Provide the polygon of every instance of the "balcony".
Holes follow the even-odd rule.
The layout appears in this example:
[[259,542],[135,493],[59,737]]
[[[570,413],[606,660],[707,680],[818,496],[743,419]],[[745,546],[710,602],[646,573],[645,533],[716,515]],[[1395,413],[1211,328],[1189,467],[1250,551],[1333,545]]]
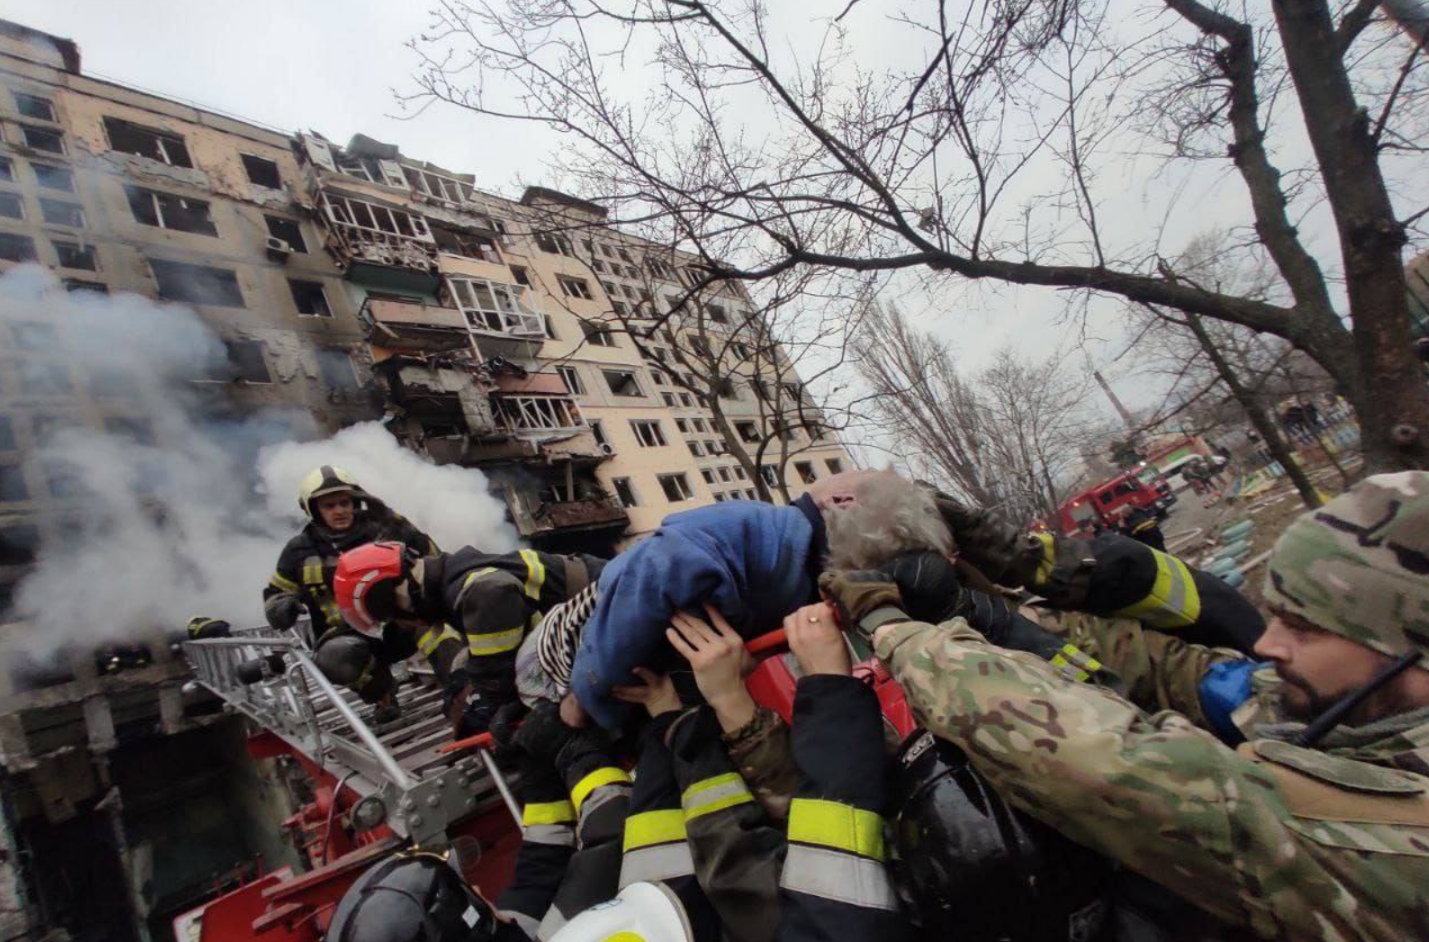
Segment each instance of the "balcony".
[[435,241],[422,216],[366,199],[361,199],[324,187],[317,191],[318,220],[324,227],[326,248],[350,280],[382,289],[410,293],[433,294],[440,284]]
[[540,505],[532,517],[551,529],[590,528],[601,528],[617,525],[624,526],[629,522],[626,510],[614,499],[606,497],[544,504]]
[[396,350],[427,353],[448,352],[472,348],[473,342],[466,326],[466,320],[461,312],[453,308],[418,302],[368,298],[359,312],[359,318],[367,329],[369,341],[374,345]]

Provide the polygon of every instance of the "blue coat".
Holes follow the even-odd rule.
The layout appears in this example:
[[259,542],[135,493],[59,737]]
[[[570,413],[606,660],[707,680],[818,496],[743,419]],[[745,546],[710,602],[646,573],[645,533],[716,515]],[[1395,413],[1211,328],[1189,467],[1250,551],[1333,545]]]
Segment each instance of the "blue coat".
[[702,616],[705,603],[717,608],[746,639],[777,629],[786,615],[817,598],[816,581],[826,546],[821,515],[806,496],[790,506],[781,507],[761,502],[731,501],[668,516],[654,534],[613,560],[601,573],[598,604],[583,628],[572,675],[572,688],[579,702],[597,723],[611,730],[618,727],[626,715],[626,705],[610,698],[610,686],[639,682],[629,673],[636,665],[656,669],[668,659],[665,633],[675,613],[687,610]]

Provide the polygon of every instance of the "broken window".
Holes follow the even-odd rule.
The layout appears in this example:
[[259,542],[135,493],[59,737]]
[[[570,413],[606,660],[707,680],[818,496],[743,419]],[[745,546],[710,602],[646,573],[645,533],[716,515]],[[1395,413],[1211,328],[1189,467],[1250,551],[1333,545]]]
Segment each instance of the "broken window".
[[266,362],[264,354],[265,343],[255,340],[240,339],[224,341],[228,356],[228,360],[236,372],[235,379],[252,384],[270,384],[272,380]]
[[558,276],[558,282],[564,294],[569,297],[587,300],[594,299],[590,286],[584,279],[571,276]]
[[299,316],[331,317],[332,313],[328,303],[321,282],[289,279],[290,290]]
[[18,194],[7,192],[0,192],[0,217],[23,220],[24,216],[23,202]]
[[52,102],[47,98],[19,92],[13,92],[17,110],[22,116],[43,121],[56,122],[55,113]]
[[603,449],[610,449],[611,447],[604,431],[601,421],[597,420],[588,423],[593,436],[598,445]]
[[837,458],[826,458],[825,463],[831,474],[839,474],[843,472],[843,468],[842,461]]
[[583,381],[576,367],[572,366],[562,366],[557,368],[557,371],[562,378],[569,392],[574,395],[584,395],[586,391]]
[[71,278],[66,278],[61,281],[67,292],[87,292],[99,294],[108,294],[109,289],[105,283]]
[[540,336],[547,333],[541,316],[522,309],[519,303],[520,292],[514,287],[481,279],[448,276],[446,280],[449,294],[472,327],[501,333],[525,336]]
[[156,160],[176,167],[189,168],[193,166],[182,137],[172,133],[145,127],[117,118],[105,117],[104,124],[112,149]]
[[616,347],[617,343],[614,333],[604,325],[587,321],[581,321],[581,328],[586,341],[594,346],[605,347]]
[[680,502],[692,499],[693,493],[685,473],[673,473],[660,475],[658,479],[668,501],[672,503]]
[[529,287],[531,283],[527,269],[523,267],[514,265],[510,267],[515,282],[519,285]]
[[501,396],[494,399],[498,417],[502,419],[508,428],[519,430],[557,430],[581,427],[584,423],[574,403],[567,398],[524,396]]
[[356,391],[360,387],[355,362],[346,350],[318,348],[315,353],[322,381],[325,387],[345,392]]
[[630,420],[631,430],[637,440],[642,447],[664,447],[667,443],[660,422],[656,420]]
[[210,204],[206,201],[184,197],[134,186],[124,187],[133,214],[136,220],[143,224],[156,227],[217,237],[217,230],[210,214]]
[[25,145],[32,149],[48,153],[59,154],[65,154],[64,140],[62,133],[54,130],[26,125],[21,125]]
[[251,183],[271,189],[282,189],[282,182],[278,165],[275,160],[248,154],[240,154],[241,160],[248,178]]
[[471,233],[464,233],[440,227],[433,227],[432,233],[440,251],[448,254],[485,261],[495,264],[501,264],[502,260],[494,239],[490,237]]
[[640,506],[629,477],[613,478],[611,484],[615,492],[616,499],[623,508],[628,508]]
[[576,257],[569,239],[564,236],[550,233],[538,233],[535,237],[537,245],[541,250],[551,254],[558,254],[570,257]]
[[617,370],[602,370],[603,375],[612,394],[623,397],[639,397],[643,395],[635,373],[631,371]]
[[812,463],[808,461],[795,462],[795,468],[801,480],[805,484],[811,484],[815,482],[816,478]]
[[472,184],[451,177],[410,167],[401,168],[413,190],[437,199],[454,203],[462,203],[470,200],[473,190]]
[[44,220],[47,224],[79,228],[84,228],[86,224],[85,214],[82,207],[78,204],[60,200],[41,198],[39,202]]
[[740,361],[746,361],[750,359],[751,355],[748,347],[744,344],[740,342],[731,342],[728,347]]
[[741,440],[747,443],[757,443],[761,441],[761,437],[756,423],[749,421],[739,421],[735,423],[735,429]]
[[126,416],[109,416],[104,419],[104,428],[108,434],[130,441],[135,444],[148,446],[153,445],[155,440],[151,423],[145,419]]
[[379,183],[383,182],[383,177],[375,159],[368,158],[340,156],[336,158],[338,170],[346,175],[371,182]]
[[22,466],[16,463],[0,464],[0,502],[16,502],[28,500],[30,495],[25,479]]
[[245,307],[245,302],[234,271],[157,259],[149,259],[149,264],[154,272],[160,297],[167,300],[226,307]]
[[0,233],[0,260],[16,262],[22,262],[37,261],[37,256],[34,243],[31,238],[10,233]]
[[8,158],[4,157],[0,157],[0,182],[14,182],[13,162]]
[[74,191],[74,180],[72,171],[64,167],[39,163],[32,163],[32,168],[35,174],[38,185],[42,188],[72,192]]
[[306,254],[307,250],[304,238],[298,221],[271,215],[265,215],[265,220],[270,236],[285,241],[291,250],[297,253]]
[[698,355],[705,358],[712,358],[712,351],[707,341],[702,336],[689,336],[690,348]]
[[778,473],[774,465],[764,464],[759,467],[760,478],[771,488],[778,488]]
[[328,220],[338,227],[359,232],[401,236],[426,242],[431,242],[431,234],[423,217],[373,203],[323,193],[323,204]]

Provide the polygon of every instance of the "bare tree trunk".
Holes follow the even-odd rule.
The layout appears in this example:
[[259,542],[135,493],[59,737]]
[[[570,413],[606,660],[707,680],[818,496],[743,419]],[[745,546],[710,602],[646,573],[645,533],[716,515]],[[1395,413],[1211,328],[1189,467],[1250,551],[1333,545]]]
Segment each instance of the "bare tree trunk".
[[1295,486],[1306,506],[1313,509],[1323,505],[1320,496],[1281,435],[1278,424],[1265,407],[1247,387],[1214,343],[1198,315],[1187,314],[1185,322],[1200,344],[1234,398],[1243,408],[1273,457],[1280,463]]
[[1365,463],[1369,472],[1424,466],[1429,457],[1429,401],[1420,367],[1410,345],[1410,323],[1402,251],[1407,239],[1402,225],[1397,221],[1378,160],[1378,141],[1369,116],[1356,101],[1326,0],[1276,0],[1272,3],[1288,65],[1339,234],[1347,291],[1354,320],[1354,346],[1359,368],[1352,382],[1343,387],[1360,420]]

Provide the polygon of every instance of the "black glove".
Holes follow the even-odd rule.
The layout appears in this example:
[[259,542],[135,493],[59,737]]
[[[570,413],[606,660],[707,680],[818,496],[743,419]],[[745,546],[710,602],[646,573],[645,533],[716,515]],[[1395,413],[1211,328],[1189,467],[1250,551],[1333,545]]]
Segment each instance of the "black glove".
[[560,718],[558,705],[542,701],[527,715],[513,738],[514,744],[531,757],[551,763],[562,776],[568,787],[571,787],[589,772],[600,766],[613,764],[611,742],[604,732],[597,727],[575,729],[565,725]]
[[966,594],[954,565],[944,555],[934,552],[909,553],[879,567],[879,571],[886,573],[897,586],[903,603],[903,610],[913,619],[933,624],[938,624],[964,612]]
[[529,712],[528,708],[517,699],[503,704],[497,708],[490,722],[489,728],[499,759],[518,751],[514,738],[522,720]]
[[292,628],[302,613],[302,604],[298,598],[290,595],[278,595],[269,599],[265,604],[265,615],[271,627],[279,631],[285,631]]
[[478,691],[470,691],[455,722],[455,735],[458,739],[477,735],[488,731],[500,706],[486,699]]

